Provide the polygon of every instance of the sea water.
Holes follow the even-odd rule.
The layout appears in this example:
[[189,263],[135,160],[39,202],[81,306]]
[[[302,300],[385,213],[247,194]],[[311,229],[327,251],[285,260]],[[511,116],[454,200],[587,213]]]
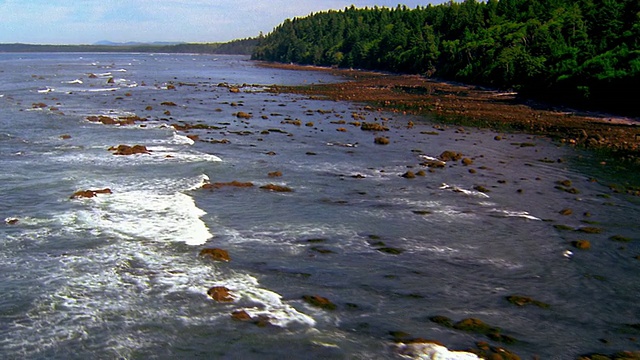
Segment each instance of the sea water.
[[[7,359],[170,358],[278,359],[283,358],[363,359],[430,358],[427,351],[401,352],[392,334],[436,340],[451,349],[466,350],[482,340],[528,358],[572,359],[581,354],[639,349],[639,300],[640,207],[636,198],[612,192],[604,181],[593,178],[598,169],[590,154],[525,134],[499,134],[484,130],[438,125],[431,119],[382,112],[362,104],[329,101],[270,92],[271,85],[301,85],[343,81],[326,73],[269,69],[238,56],[143,54],[0,54],[0,220],[0,356]],[[430,321],[433,316],[447,316],[454,322],[476,317],[518,341],[503,344],[481,334],[452,329]],[[448,149],[462,154],[473,162],[449,161],[441,169],[421,166]],[[86,120],[99,115],[115,118],[134,115],[146,120],[129,125],[107,125]],[[121,144],[146,146],[150,153],[118,157],[107,149]],[[228,250],[230,262],[217,262],[197,255],[204,247]],[[548,308],[512,305],[505,299],[511,295],[523,295],[548,304]],[[218,303],[206,295],[214,285],[228,288],[234,301]],[[314,307],[303,300],[304,295],[321,295],[335,304],[335,311]],[[251,188],[202,189],[202,184],[235,181],[254,183]],[[112,193],[89,198],[71,198],[76,191],[109,188]],[[383,123],[390,131],[374,133],[359,129],[357,122]],[[259,325],[232,319],[231,313],[243,310],[254,319],[267,319]],[[280,193],[259,189],[266,184],[284,185],[293,191]],[[592,247],[586,251],[571,246],[577,240],[588,240]],[[200,125],[200,129],[176,131],[183,124]],[[377,136],[388,137],[389,145],[374,144]],[[450,358],[467,359],[469,354],[449,353]],[[419,177],[406,178],[407,171],[420,172]],[[252,115],[249,119],[236,117],[239,111]]]

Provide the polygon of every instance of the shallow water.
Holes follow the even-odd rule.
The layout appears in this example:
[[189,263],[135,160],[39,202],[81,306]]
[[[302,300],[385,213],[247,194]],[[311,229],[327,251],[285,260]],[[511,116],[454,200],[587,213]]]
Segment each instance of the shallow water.
[[[397,358],[390,332],[399,331],[443,343],[452,349],[470,349],[479,340],[502,346],[524,357],[571,359],[581,354],[637,349],[640,321],[638,268],[640,215],[638,199],[617,194],[591,178],[599,174],[591,155],[525,134],[498,134],[485,130],[437,126],[429,119],[379,112],[359,104],[314,100],[264,91],[271,84],[306,84],[341,80],[324,73],[288,71],[258,67],[244,57],[146,54],[0,54],[0,219],[18,219],[18,224],[0,224],[0,353],[3,358],[243,358]],[[455,321],[476,317],[519,340],[516,344],[497,344],[483,335],[446,328],[428,320],[439,314]],[[448,149],[474,160],[470,166],[452,160],[443,168],[430,171],[420,165],[428,157],[437,157]],[[87,115],[135,115],[149,119],[128,127],[87,122]],[[115,157],[106,149],[120,144],[145,145],[152,153]],[[517,307],[504,300],[515,293],[550,304],[550,308]],[[212,262],[197,255],[207,246],[229,250],[231,262]],[[270,325],[265,327],[231,319],[231,312],[243,309],[252,316],[268,316]],[[338,305],[334,312],[316,308],[302,301],[303,295],[322,295]],[[213,285],[230,288],[235,301],[219,304],[206,295]],[[253,188],[200,189],[201,184],[232,181],[253,182]],[[69,199],[76,190],[108,188],[114,193],[89,199]],[[391,131],[374,134],[350,124],[354,120],[384,123]],[[218,129],[175,131],[171,124],[206,124]],[[601,228],[600,234],[558,229],[554,225]],[[268,183],[289,186],[293,192],[279,193],[258,189]],[[590,250],[575,249],[571,241],[590,240]],[[563,180],[570,180],[576,194],[557,189]],[[406,180],[402,174],[423,169],[427,175]],[[389,145],[374,145],[374,137],[384,135],[390,139]],[[219,83],[243,86],[238,94]],[[252,119],[237,119],[238,110],[252,114]],[[615,234],[629,239],[624,243],[609,240]],[[559,215],[562,209],[572,209],[572,215]],[[282,122],[300,119],[302,126]],[[178,106],[160,105],[170,100]],[[268,176],[278,170],[282,177]],[[196,142],[185,135],[198,135]]]

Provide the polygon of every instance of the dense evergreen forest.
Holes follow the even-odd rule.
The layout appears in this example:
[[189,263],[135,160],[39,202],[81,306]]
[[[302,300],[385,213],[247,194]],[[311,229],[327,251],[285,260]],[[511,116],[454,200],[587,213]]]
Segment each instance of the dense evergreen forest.
[[516,90],[523,95],[560,103],[636,115],[640,115],[640,106],[636,105],[639,92],[637,87],[640,83],[640,0],[488,0],[484,2],[465,0],[435,6],[429,5],[412,9],[400,5],[394,9],[378,7],[359,9],[352,6],[341,11],[330,11],[285,21],[260,41],[253,54],[255,59],[281,62],[368,69],[417,74],[481,85]]

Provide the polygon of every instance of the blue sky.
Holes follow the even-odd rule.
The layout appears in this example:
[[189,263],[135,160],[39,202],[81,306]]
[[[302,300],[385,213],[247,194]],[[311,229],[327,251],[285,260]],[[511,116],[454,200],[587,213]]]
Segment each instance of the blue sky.
[[136,41],[140,42],[163,41],[202,42],[221,42],[258,35],[260,31],[267,33],[287,18],[305,16],[311,13],[331,9],[343,9],[353,4],[357,7],[387,6],[395,7],[399,2],[414,9],[417,5],[438,4],[448,1],[444,0],[404,1],[398,0],[359,1],[319,0],[273,0],[267,1],[247,0],[38,0],[0,0],[0,43],[63,44],[90,44],[103,40],[118,42]]

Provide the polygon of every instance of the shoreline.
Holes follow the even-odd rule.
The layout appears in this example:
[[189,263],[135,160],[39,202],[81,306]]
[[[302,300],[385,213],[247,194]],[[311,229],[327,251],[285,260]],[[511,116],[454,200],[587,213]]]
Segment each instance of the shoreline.
[[289,70],[322,71],[347,79],[347,82],[298,86],[276,86],[271,89],[275,92],[292,93],[339,101],[349,101],[367,103],[381,110],[421,116],[435,116],[437,120],[444,123],[527,133],[549,137],[569,145],[608,151],[620,158],[640,165],[640,119],[546,105],[532,100],[520,99],[515,92],[504,92],[472,85],[429,79],[419,75],[392,74],[380,72],[265,62],[257,62],[259,66]]

